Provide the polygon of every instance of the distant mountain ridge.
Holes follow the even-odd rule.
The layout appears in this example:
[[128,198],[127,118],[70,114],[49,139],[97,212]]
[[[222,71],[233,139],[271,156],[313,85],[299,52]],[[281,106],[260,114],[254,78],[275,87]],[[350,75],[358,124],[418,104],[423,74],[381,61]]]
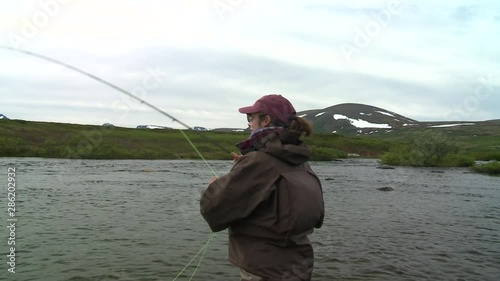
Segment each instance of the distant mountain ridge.
[[418,121],[404,116],[397,113],[373,106],[363,104],[349,103],[345,103],[332,106],[322,109],[310,110],[299,112],[296,114],[312,122],[316,132],[333,133],[346,133],[350,134],[357,133],[361,133],[368,129],[392,129],[419,125]]
[[[347,135],[360,135],[371,134],[381,132],[389,132],[400,129],[426,127],[442,128],[460,126],[468,126],[479,125],[483,123],[500,123],[500,120],[492,120],[476,122],[464,121],[460,122],[450,121],[421,122],[416,120],[388,110],[374,106],[364,104],[352,103],[344,103],[321,109],[316,109],[297,112],[297,116],[302,117],[312,122],[315,133],[333,133]],[[203,131],[238,132],[250,132],[248,128],[217,128],[209,129],[204,127],[196,126],[192,130]],[[158,129],[158,126],[138,126],[138,128],[153,129]]]
[[394,112],[377,107],[363,104],[351,103],[344,103],[321,109],[310,110],[298,112],[297,115],[306,119],[312,122],[314,127],[315,132],[322,133],[333,133],[354,135],[369,134],[383,130],[387,132],[394,130],[411,127],[441,127],[464,126],[470,126],[481,122],[449,122],[451,121],[422,122],[409,118]]
[[[397,113],[374,106],[364,104],[350,103],[345,103],[332,106],[322,109],[317,109],[301,111],[296,114],[312,122],[315,133],[332,133],[346,135],[364,135],[383,132],[388,133],[392,131],[410,128],[436,128],[461,127],[496,126],[500,126],[500,119],[481,121],[426,121],[422,122],[409,118]],[[208,128],[200,126],[196,126],[191,129],[198,131],[240,132],[250,132],[249,128]],[[154,125],[138,125],[136,129],[172,129],[168,127]],[[113,129],[114,125],[107,123],[101,126]],[[0,120],[10,120],[7,116],[0,114]]]

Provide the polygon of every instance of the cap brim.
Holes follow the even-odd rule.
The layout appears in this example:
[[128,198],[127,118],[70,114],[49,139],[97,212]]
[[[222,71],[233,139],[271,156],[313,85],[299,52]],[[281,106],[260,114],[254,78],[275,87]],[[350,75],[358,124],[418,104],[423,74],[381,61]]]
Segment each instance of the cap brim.
[[245,114],[249,114],[258,112],[260,110],[258,110],[253,106],[249,106],[245,107],[239,108],[239,112]]

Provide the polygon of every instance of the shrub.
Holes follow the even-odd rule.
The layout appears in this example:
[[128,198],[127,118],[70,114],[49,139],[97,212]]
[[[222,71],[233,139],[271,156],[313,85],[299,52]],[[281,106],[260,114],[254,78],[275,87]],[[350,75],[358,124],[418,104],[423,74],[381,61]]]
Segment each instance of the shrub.
[[406,165],[411,166],[409,163],[410,158],[408,152],[410,148],[406,145],[397,145],[389,150],[389,151],[385,153],[380,157],[380,161],[382,164],[391,165],[401,166]]
[[475,161],[472,157],[463,155],[456,154],[452,154],[452,155],[445,156],[440,164],[440,166],[449,167],[470,167],[474,165]]
[[491,153],[483,153],[477,156],[477,160],[486,161],[494,160],[499,161],[500,161],[500,152],[493,152]]
[[479,165],[477,164],[472,167],[473,170],[479,173],[482,173],[494,175],[500,175],[500,162],[496,161],[492,161],[485,164],[481,164]]
[[0,144],[0,157],[6,157],[25,156],[30,150],[29,144],[28,144],[23,140],[19,139],[7,138],[2,138]]
[[395,146],[381,156],[380,161],[383,164],[390,165],[426,167],[448,166],[471,166],[474,162],[472,158],[466,157],[459,154],[458,146],[451,142],[447,136],[442,133],[429,130],[414,133],[411,137],[413,141],[411,144],[407,144]]

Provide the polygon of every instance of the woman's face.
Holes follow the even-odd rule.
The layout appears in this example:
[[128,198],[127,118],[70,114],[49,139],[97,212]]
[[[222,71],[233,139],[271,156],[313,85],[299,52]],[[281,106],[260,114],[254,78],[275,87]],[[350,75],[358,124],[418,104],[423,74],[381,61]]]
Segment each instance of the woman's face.
[[254,113],[252,114],[247,114],[247,117],[248,125],[253,133],[257,129],[263,128],[269,125],[270,123],[270,117],[267,115],[258,113]]

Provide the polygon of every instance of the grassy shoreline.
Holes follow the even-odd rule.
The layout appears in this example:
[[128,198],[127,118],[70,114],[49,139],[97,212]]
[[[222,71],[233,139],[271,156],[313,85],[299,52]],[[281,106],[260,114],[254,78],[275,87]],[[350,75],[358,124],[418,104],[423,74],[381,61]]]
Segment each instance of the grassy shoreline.
[[[100,126],[28,121],[20,120],[0,120],[0,157],[30,157],[76,159],[200,159],[197,153],[185,138],[182,133],[186,134],[205,159],[212,160],[226,160],[233,159],[228,152],[237,151],[236,144],[248,137],[248,132],[225,132],[205,131],[201,132],[175,129],[140,129],[116,127],[112,128]],[[391,138],[386,135],[382,138],[365,136],[347,136],[335,134],[315,134],[311,137],[304,139],[305,144],[313,149],[312,161],[328,161],[345,158],[352,153],[362,158],[370,158],[379,159],[389,155],[394,152],[395,148],[414,143],[413,137],[407,132],[403,132]],[[500,149],[494,133],[480,137],[476,135],[469,137],[462,135],[455,137],[451,134],[445,141],[453,141],[464,152],[463,156],[475,160],[500,160]],[[472,167],[478,173],[498,174],[499,166],[493,164],[493,168],[486,166],[482,168]],[[397,152],[396,156],[399,160],[405,152]]]
[[476,164],[470,168],[472,169],[472,170],[476,172],[485,174],[494,175],[500,176],[500,162],[496,161],[492,161],[484,164]]
[[[19,120],[0,120],[0,157],[32,157],[82,159],[200,159],[196,152],[178,129],[163,129],[159,130],[124,128],[119,127],[109,128],[100,126],[26,121]],[[386,151],[393,145],[391,141],[327,134],[317,134],[312,137],[304,139],[305,143],[313,149],[313,161],[328,161],[340,158],[346,158],[349,153],[358,154],[362,157],[371,158],[376,158]],[[231,159],[229,151],[237,151],[235,144],[247,138],[249,132],[217,132],[211,131],[199,132],[182,130],[206,159]]]

